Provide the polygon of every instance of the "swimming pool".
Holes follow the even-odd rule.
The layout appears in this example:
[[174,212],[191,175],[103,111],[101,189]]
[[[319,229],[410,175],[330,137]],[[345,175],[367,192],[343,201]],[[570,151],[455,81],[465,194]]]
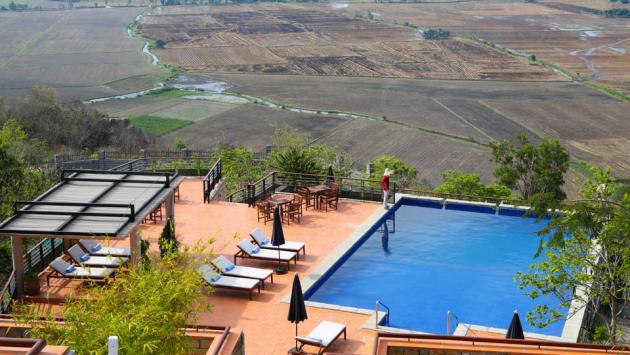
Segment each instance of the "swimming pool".
[[376,300],[380,300],[390,308],[390,326],[404,329],[441,334],[446,331],[446,315],[449,310],[463,323],[507,329],[514,309],[519,310],[525,331],[548,335],[561,336],[564,321],[559,321],[543,329],[530,326],[525,319],[525,314],[541,303],[558,308],[559,302],[552,296],[533,301],[517,288],[514,278],[517,271],[527,271],[540,240],[535,231],[542,229],[544,222],[535,223],[535,219],[518,217],[522,212],[509,209],[499,216],[489,208],[452,204],[443,209],[436,203],[407,199],[403,199],[392,208],[338,263],[306,292],[306,300],[356,308],[374,309]]

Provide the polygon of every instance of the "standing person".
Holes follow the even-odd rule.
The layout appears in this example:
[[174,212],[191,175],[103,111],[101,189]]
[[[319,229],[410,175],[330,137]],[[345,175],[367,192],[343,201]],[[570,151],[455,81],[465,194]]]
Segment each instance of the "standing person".
[[389,188],[389,178],[392,172],[387,168],[386,168],[383,174],[383,179],[382,177],[381,185],[383,192],[383,204],[385,209],[388,209]]

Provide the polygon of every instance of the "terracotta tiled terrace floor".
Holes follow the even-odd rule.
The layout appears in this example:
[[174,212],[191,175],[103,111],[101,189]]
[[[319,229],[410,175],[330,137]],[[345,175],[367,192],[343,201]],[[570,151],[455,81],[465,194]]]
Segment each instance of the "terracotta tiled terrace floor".
[[[300,258],[297,266],[292,264],[288,275],[274,275],[274,284],[266,283],[266,288],[260,295],[255,293],[253,300],[249,300],[245,292],[218,290],[208,298],[214,307],[212,311],[200,315],[198,323],[210,325],[229,325],[243,329],[245,336],[245,349],[247,354],[264,355],[286,354],[288,349],[294,346],[294,325],[287,321],[288,304],[281,301],[290,292],[294,271],[306,276],[341,242],[381,206],[376,203],[341,200],[338,211],[320,211],[306,210],[301,224],[284,225],[285,239],[306,242],[306,258]],[[181,198],[176,204],[175,210],[176,232],[180,241],[189,245],[212,237],[216,239],[215,253],[224,255],[231,260],[237,249],[236,244],[243,239],[249,239],[249,232],[258,226],[270,236],[272,223],[257,222],[256,210],[243,204],[223,202],[202,203],[202,185],[200,180],[191,179],[184,182],[180,188]],[[369,320],[367,315],[307,307],[309,319],[299,325],[300,335],[305,335],[324,319],[347,324],[348,340],[338,339],[330,349],[331,353],[366,354],[371,352],[374,335],[373,331],[360,328]],[[148,239],[153,247],[157,247],[157,241],[164,224],[144,225],[142,229],[143,239]],[[246,260],[243,265],[270,268],[276,267],[274,263]]]

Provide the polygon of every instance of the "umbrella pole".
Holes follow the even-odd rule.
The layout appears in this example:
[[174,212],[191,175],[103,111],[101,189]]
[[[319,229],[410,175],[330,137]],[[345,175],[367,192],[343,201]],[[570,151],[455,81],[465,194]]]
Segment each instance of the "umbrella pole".
[[296,321],[295,326],[295,337],[296,335],[295,344],[296,344],[295,346],[296,350],[298,347],[298,343],[297,339],[298,333],[298,324]]
[[276,269],[276,274],[280,275],[288,273],[287,272],[287,270],[285,270],[281,263],[281,257],[280,259],[281,253],[281,251],[279,245],[278,248],[278,266]]

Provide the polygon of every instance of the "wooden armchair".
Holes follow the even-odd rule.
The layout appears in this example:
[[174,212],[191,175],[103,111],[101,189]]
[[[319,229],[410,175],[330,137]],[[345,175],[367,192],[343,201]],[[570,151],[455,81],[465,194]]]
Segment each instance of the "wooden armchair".
[[264,201],[262,202],[257,203],[257,219],[258,221],[263,220],[265,225],[268,221],[273,221],[273,209],[269,203]]
[[295,195],[293,201],[285,206],[283,209],[283,213],[286,218],[288,224],[290,224],[290,220],[297,220],[299,224],[301,222],[303,198],[299,195]]
[[317,195],[313,194],[310,194],[308,188],[299,188],[298,190],[298,194],[302,199],[303,203],[305,203],[305,207],[307,211],[309,207],[317,208],[316,207],[317,199]]
[[320,206],[324,206],[326,213],[329,207],[338,210],[339,190],[339,185],[336,183],[331,184],[331,189],[324,194],[319,196],[320,198]]

